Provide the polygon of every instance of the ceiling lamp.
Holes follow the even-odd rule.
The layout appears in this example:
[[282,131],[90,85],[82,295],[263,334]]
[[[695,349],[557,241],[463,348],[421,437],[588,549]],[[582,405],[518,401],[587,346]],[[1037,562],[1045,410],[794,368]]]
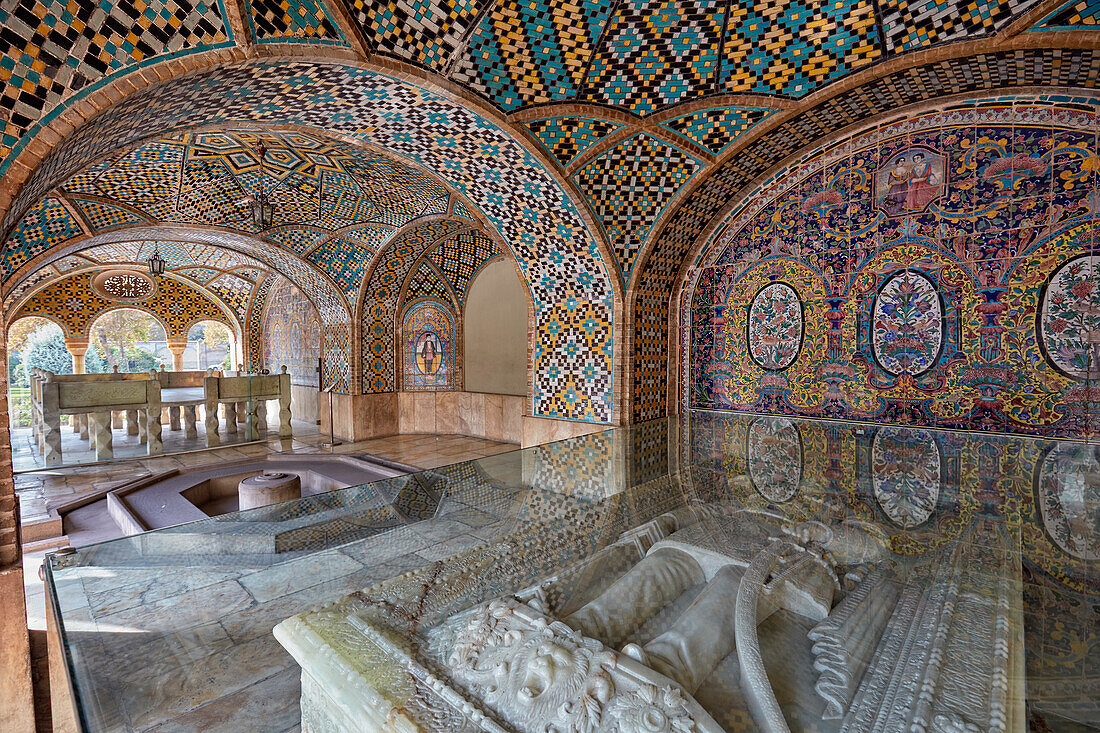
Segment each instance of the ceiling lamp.
[[159,243],[156,242],[154,252],[147,262],[149,271],[154,276],[162,275],[164,273],[166,264],[164,259],[159,255]]
[[262,143],[257,146],[256,151],[259,157],[260,167],[259,192],[257,196],[252,197],[250,201],[252,212],[252,219],[254,224],[258,229],[263,230],[271,228],[273,220],[273,206],[264,193],[264,157],[267,150]]

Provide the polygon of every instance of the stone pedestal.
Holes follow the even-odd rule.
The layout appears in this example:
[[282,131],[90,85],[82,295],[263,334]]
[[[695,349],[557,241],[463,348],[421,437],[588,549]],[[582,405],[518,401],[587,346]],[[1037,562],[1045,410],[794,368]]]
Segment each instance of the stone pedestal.
[[269,505],[301,497],[301,480],[297,474],[287,473],[266,473],[244,479],[238,486],[239,510],[245,510]]

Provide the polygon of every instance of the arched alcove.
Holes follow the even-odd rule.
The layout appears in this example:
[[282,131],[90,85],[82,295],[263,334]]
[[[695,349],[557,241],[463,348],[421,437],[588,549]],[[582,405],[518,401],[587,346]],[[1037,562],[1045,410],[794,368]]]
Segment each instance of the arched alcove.
[[318,419],[318,394],[320,388],[329,386],[320,384],[317,369],[322,357],[322,328],[316,308],[301,290],[286,278],[278,277],[267,291],[262,307],[260,331],[263,351],[262,366],[276,373],[285,365],[291,377],[292,396],[291,407],[293,418],[315,423]]
[[512,263],[506,260],[497,260],[488,263],[476,274],[469,287],[464,316],[464,355],[465,391],[482,392],[522,396],[526,394],[527,378],[528,309],[523,287]]

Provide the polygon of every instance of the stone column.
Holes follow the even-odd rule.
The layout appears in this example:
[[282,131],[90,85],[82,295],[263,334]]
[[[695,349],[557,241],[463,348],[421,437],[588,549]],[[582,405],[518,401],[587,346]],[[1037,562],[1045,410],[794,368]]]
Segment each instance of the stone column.
[[85,357],[90,345],[90,339],[86,337],[83,338],[65,338],[64,343],[66,348],[73,357],[73,374],[85,374]]
[[206,447],[213,447],[220,444],[220,437],[218,433],[218,417],[217,412],[218,404],[217,400],[219,392],[219,377],[215,376],[212,369],[204,379],[204,407],[206,434]]
[[279,437],[292,437],[291,391],[290,376],[287,372],[287,367],[283,364],[280,377],[279,418],[280,422],[279,433]]
[[161,415],[162,408],[160,384],[155,371],[150,371],[150,379],[147,383],[147,427],[147,455],[157,455],[163,453]]
[[51,376],[47,372],[46,381],[42,386],[43,422],[44,426],[43,439],[41,447],[46,466],[59,466],[62,462],[62,437],[60,425],[59,400],[59,384],[49,381]]
[[[168,348],[172,355],[173,361],[173,371],[184,371],[184,353],[188,343],[187,337],[181,338],[167,338],[167,344]],[[177,427],[172,429],[179,429]]]
[[[73,374],[86,374],[86,353],[90,347],[90,339],[86,337],[64,338],[64,345],[71,355],[73,360]],[[86,439],[88,434],[87,421],[87,416],[82,414],[71,415],[72,423],[72,432],[81,434],[82,439]]]
[[181,429],[180,420],[180,407],[177,405],[173,405],[168,408],[169,416],[169,426],[171,431],[178,431]]
[[138,417],[138,410],[135,409],[126,411],[126,426],[127,434],[131,436],[135,436],[139,434]]

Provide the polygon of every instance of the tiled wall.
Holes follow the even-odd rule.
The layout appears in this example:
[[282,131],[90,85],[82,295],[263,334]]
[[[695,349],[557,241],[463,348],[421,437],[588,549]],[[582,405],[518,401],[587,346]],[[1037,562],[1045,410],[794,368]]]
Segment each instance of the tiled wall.
[[1100,223],[1097,219],[1099,117],[1082,109],[1003,104],[959,111],[927,113],[857,137],[806,162],[761,193],[730,223],[717,242],[698,281],[690,313],[691,337],[687,398],[692,407],[1069,437],[1100,434]]
[[292,384],[317,388],[318,384],[317,361],[321,354],[320,324],[315,309],[305,296],[287,280],[280,278],[268,294],[263,320],[262,346],[264,350],[264,366],[273,371],[277,371],[285,364],[288,368]]

